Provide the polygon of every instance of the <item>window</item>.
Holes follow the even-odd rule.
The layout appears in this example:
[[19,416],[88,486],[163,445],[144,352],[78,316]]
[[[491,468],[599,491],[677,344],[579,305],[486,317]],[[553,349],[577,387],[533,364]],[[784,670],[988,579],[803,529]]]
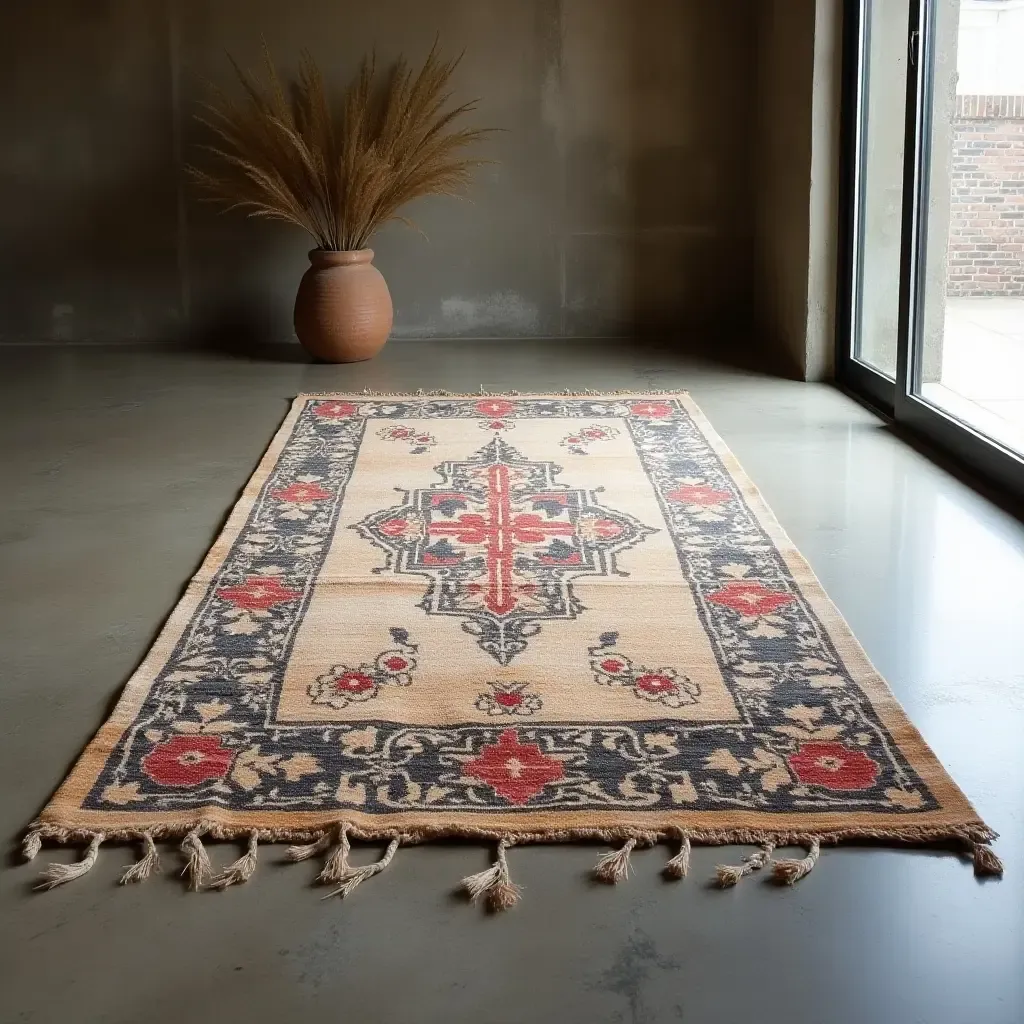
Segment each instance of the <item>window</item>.
[[893,414],[894,418],[1020,494],[1024,489],[1024,57],[1024,0],[862,0],[847,6],[844,75],[844,237],[837,367],[840,380]]

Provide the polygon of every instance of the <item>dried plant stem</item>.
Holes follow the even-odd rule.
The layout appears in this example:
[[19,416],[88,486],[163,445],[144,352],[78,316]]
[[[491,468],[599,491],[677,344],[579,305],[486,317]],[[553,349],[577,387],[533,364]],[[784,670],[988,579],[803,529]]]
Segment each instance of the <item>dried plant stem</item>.
[[453,121],[476,108],[475,101],[447,109],[450,83],[460,59],[442,60],[435,47],[415,74],[401,58],[382,87],[377,86],[375,60],[365,59],[336,110],[330,101],[321,71],[309,53],[303,51],[297,80],[285,87],[264,43],[265,76],[262,80],[231,61],[243,95],[238,101],[211,85],[211,97],[197,118],[215,134],[217,143],[204,147],[215,158],[213,170],[188,167],[189,173],[212,201],[247,211],[250,216],[281,220],[304,228],[324,250],[354,250],[364,248],[372,234],[390,219],[404,220],[397,210],[415,198],[432,194],[459,195],[468,184],[473,168],[485,161],[466,159],[461,152],[484,137],[488,129],[454,128]]

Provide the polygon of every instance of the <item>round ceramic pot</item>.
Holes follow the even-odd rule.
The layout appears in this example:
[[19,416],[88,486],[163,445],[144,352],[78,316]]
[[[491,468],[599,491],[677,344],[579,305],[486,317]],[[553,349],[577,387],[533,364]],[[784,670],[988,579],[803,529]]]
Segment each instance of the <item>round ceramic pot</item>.
[[314,249],[308,254],[311,265],[302,277],[297,293],[294,312],[294,326],[300,342],[311,355],[320,360],[337,363],[359,361],[371,358],[383,347],[390,333],[393,320],[392,300],[384,278],[372,264],[373,250],[333,251]]

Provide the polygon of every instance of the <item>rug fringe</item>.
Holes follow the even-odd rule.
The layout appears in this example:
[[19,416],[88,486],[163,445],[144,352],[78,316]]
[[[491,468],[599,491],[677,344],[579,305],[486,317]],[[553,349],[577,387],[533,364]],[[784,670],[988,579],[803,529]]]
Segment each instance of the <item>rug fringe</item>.
[[369,865],[351,869],[342,877],[340,885],[334,890],[321,899],[328,899],[336,895],[345,898],[360,885],[365,881],[383,871],[390,863],[401,842],[398,838],[393,838],[389,844],[382,858],[376,862]]
[[1002,877],[1004,870],[1002,861],[994,851],[987,844],[979,843],[973,843],[973,862],[975,875],[980,877],[989,876]]
[[317,855],[330,847],[333,840],[332,832],[328,831],[323,833],[320,837],[310,844],[289,846],[286,851],[286,858],[293,862],[300,862]]
[[212,870],[210,860],[201,840],[201,836],[207,830],[201,825],[195,828],[186,835],[182,841],[180,848],[186,856],[186,862],[181,874],[187,878],[187,886],[190,891],[198,891],[203,888]]
[[691,844],[688,834],[681,828],[675,830],[678,835],[680,846],[679,852],[667,862],[663,870],[665,876],[672,879],[682,879],[688,874],[691,850]]
[[42,874],[42,881],[34,887],[40,890],[48,890],[76,879],[90,871],[97,861],[99,848],[105,837],[103,833],[95,833],[91,838],[85,853],[79,861],[70,864],[52,863],[45,868]]
[[801,859],[790,859],[784,858],[776,860],[773,865],[772,878],[776,883],[786,885],[793,885],[812,871],[818,859],[820,852],[820,842],[817,838],[809,844],[807,855]]
[[593,870],[593,875],[595,879],[611,884],[615,884],[626,879],[630,869],[630,853],[636,845],[636,838],[629,838],[619,850],[604,854],[598,860]]
[[488,391],[481,386],[476,392],[461,392],[442,389],[417,389],[411,392],[387,391],[364,388],[357,392],[302,392],[297,397],[301,399],[310,398],[361,397],[374,398],[412,398],[435,397],[464,398],[495,397],[505,398],[538,397],[595,397],[602,396],[643,397],[653,395],[681,395],[688,394],[687,390],[658,388],[638,389],[563,389],[547,392],[521,392],[515,389],[496,391]]
[[[808,844],[816,838],[823,846],[865,840],[893,844],[920,845],[959,842],[973,854],[975,845],[993,842],[999,834],[979,822],[960,825],[902,825],[894,828],[852,827],[810,832],[792,830],[744,828],[718,829],[685,828],[693,845],[773,844],[777,847]],[[498,842],[505,838],[515,845],[585,841],[613,843],[635,838],[639,846],[650,846],[678,834],[679,824],[667,821],[663,826],[646,829],[629,826],[518,829],[455,825],[398,828],[394,826],[364,827],[348,823],[346,827],[349,839],[372,842],[400,838],[404,846],[443,839],[481,840]],[[139,841],[148,832],[158,841],[184,837],[199,828],[208,838],[225,841],[245,841],[254,825],[226,825],[202,819],[162,825],[145,822],[136,826],[103,829],[108,841]],[[261,842],[311,844],[331,841],[338,823],[328,821],[315,826],[281,828],[259,827]],[[36,832],[42,839],[62,844],[91,841],[97,829],[33,821],[25,838]]]
[[[44,840],[65,844],[80,843],[86,847],[81,860],[71,864],[50,864],[37,888],[49,889],[82,876],[94,866],[102,842],[131,841],[143,844],[142,857],[122,870],[120,884],[144,881],[161,869],[156,843],[178,837],[185,862],[182,871],[189,889],[222,888],[248,880],[255,870],[258,843],[292,841],[285,855],[290,862],[305,861],[333,847],[317,880],[335,887],[328,895],[348,895],[364,881],[386,868],[400,844],[416,844],[439,838],[465,838],[492,841],[498,844],[497,860],[490,868],[462,880],[462,888],[474,899],[485,898],[490,909],[505,909],[519,900],[521,889],[510,880],[505,851],[513,845],[590,840],[622,843],[619,849],[602,854],[594,868],[594,877],[613,884],[629,876],[631,850],[667,840],[678,841],[678,852],[667,861],[662,872],[670,878],[683,878],[689,871],[692,845],[755,844],[761,848],[744,858],[741,865],[718,865],[715,875],[719,886],[729,888],[748,875],[772,864],[772,879],[781,884],[794,884],[813,870],[822,846],[849,840],[873,840],[919,844],[956,842],[972,859],[976,876],[1002,876],[1004,865],[988,843],[996,834],[983,825],[936,827],[906,827],[896,830],[846,829],[818,834],[752,830],[701,830],[672,825],[653,832],[624,827],[515,832],[471,827],[406,829],[369,829],[345,823],[310,829],[258,829],[219,825],[211,821],[99,831],[61,826],[36,821],[23,836],[22,851],[27,860],[36,857]],[[247,842],[246,853],[214,877],[203,837],[218,840]],[[377,863],[355,868],[348,863],[352,839],[390,842],[385,854]],[[776,847],[803,846],[808,851],[804,859],[772,859]]]
[[232,885],[244,883],[250,878],[255,871],[257,864],[258,833],[255,829],[249,836],[246,853],[226,868],[211,880],[209,887],[222,890]]
[[761,869],[771,862],[772,854],[775,848],[774,844],[769,842],[762,845],[761,849],[754,853],[743,858],[743,863],[737,866],[721,865],[716,866],[716,880],[720,888],[728,888],[734,886],[744,877]]
[[476,902],[482,897],[486,897],[488,908],[494,912],[505,910],[517,903],[521,897],[522,888],[511,881],[505,851],[513,844],[507,840],[502,840],[498,843],[496,861],[490,868],[462,879],[460,886],[469,896],[472,902]]
[[143,850],[143,856],[136,862],[125,867],[119,880],[119,884],[123,885],[133,883],[142,882],[148,879],[151,874],[160,872],[160,858],[152,834],[146,833],[142,836]]
[[337,831],[337,845],[328,858],[318,877],[318,881],[324,884],[334,884],[339,882],[349,874],[350,868],[348,859],[350,851],[350,844],[347,827],[341,824]]
[[28,830],[24,838],[22,844],[22,852],[23,858],[27,861],[31,861],[37,856],[41,849],[43,836],[42,830],[38,828]]

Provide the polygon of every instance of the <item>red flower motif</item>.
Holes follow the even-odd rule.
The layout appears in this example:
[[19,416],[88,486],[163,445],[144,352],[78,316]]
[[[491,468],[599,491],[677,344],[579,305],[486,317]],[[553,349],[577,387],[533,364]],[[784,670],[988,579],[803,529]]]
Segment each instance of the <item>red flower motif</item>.
[[397,537],[402,536],[408,528],[409,524],[407,520],[400,518],[395,518],[386,521],[380,525],[379,530],[387,536]]
[[609,539],[618,536],[622,531],[622,527],[617,523],[612,520],[606,519],[595,520],[593,526],[597,535],[605,539]]
[[217,595],[239,607],[251,611],[268,609],[278,604],[302,597],[301,591],[285,588],[277,577],[249,576],[244,584],[218,589]]
[[757,582],[744,582],[736,580],[730,582],[719,590],[709,595],[709,600],[728,607],[744,616],[756,616],[770,613],[790,603],[795,599],[792,595],[772,590]]
[[227,775],[235,754],[228,748],[222,747],[219,736],[205,735],[179,735],[156,745],[142,761],[142,770],[153,781],[161,786],[192,787]]
[[672,409],[670,405],[662,402],[638,402],[631,405],[631,411],[633,415],[649,418],[663,418],[671,415]]
[[486,416],[501,417],[507,415],[516,408],[516,403],[502,399],[484,399],[477,402],[475,406],[478,412]]
[[384,666],[391,671],[395,672],[399,672],[408,667],[408,661],[400,656],[393,656],[385,660]]
[[655,673],[650,673],[639,676],[634,683],[637,687],[653,694],[660,694],[674,691],[676,687],[673,681],[667,676]]
[[601,669],[612,674],[619,672],[624,667],[624,663],[617,659],[612,658],[602,661],[600,664]]
[[510,729],[503,732],[496,743],[483,747],[480,756],[465,765],[465,774],[481,780],[493,788],[498,795],[515,804],[525,804],[529,798],[541,791],[548,784],[564,777],[564,769],[561,762],[542,753],[538,744],[520,744],[516,730]]
[[841,791],[861,790],[869,788],[874,784],[879,772],[879,764],[860,750],[853,750],[838,742],[809,742],[801,745],[797,753],[787,758],[789,764],[801,782]]
[[332,684],[339,693],[360,693],[373,688],[375,684],[372,678],[366,674],[355,670],[350,670],[337,677]]
[[289,503],[303,503],[321,501],[332,497],[332,493],[313,483],[294,482],[287,487],[271,492],[273,497]]
[[332,401],[319,402],[315,405],[313,410],[314,414],[320,417],[330,419],[341,419],[348,418],[356,414],[358,410],[356,405],[348,402]]
[[507,428],[508,424],[501,420],[495,420],[485,424],[489,429],[496,430],[503,430]]
[[705,484],[697,485],[682,485],[665,495],[670,500],[688,504],[711,506],[720,504],[732,497],[731,493],[727,491],[717,490]]
[[523,696],[519,691],[497,691],[494,695],[494,700],[503,707],[510,708],[517,707],[523,703]]

